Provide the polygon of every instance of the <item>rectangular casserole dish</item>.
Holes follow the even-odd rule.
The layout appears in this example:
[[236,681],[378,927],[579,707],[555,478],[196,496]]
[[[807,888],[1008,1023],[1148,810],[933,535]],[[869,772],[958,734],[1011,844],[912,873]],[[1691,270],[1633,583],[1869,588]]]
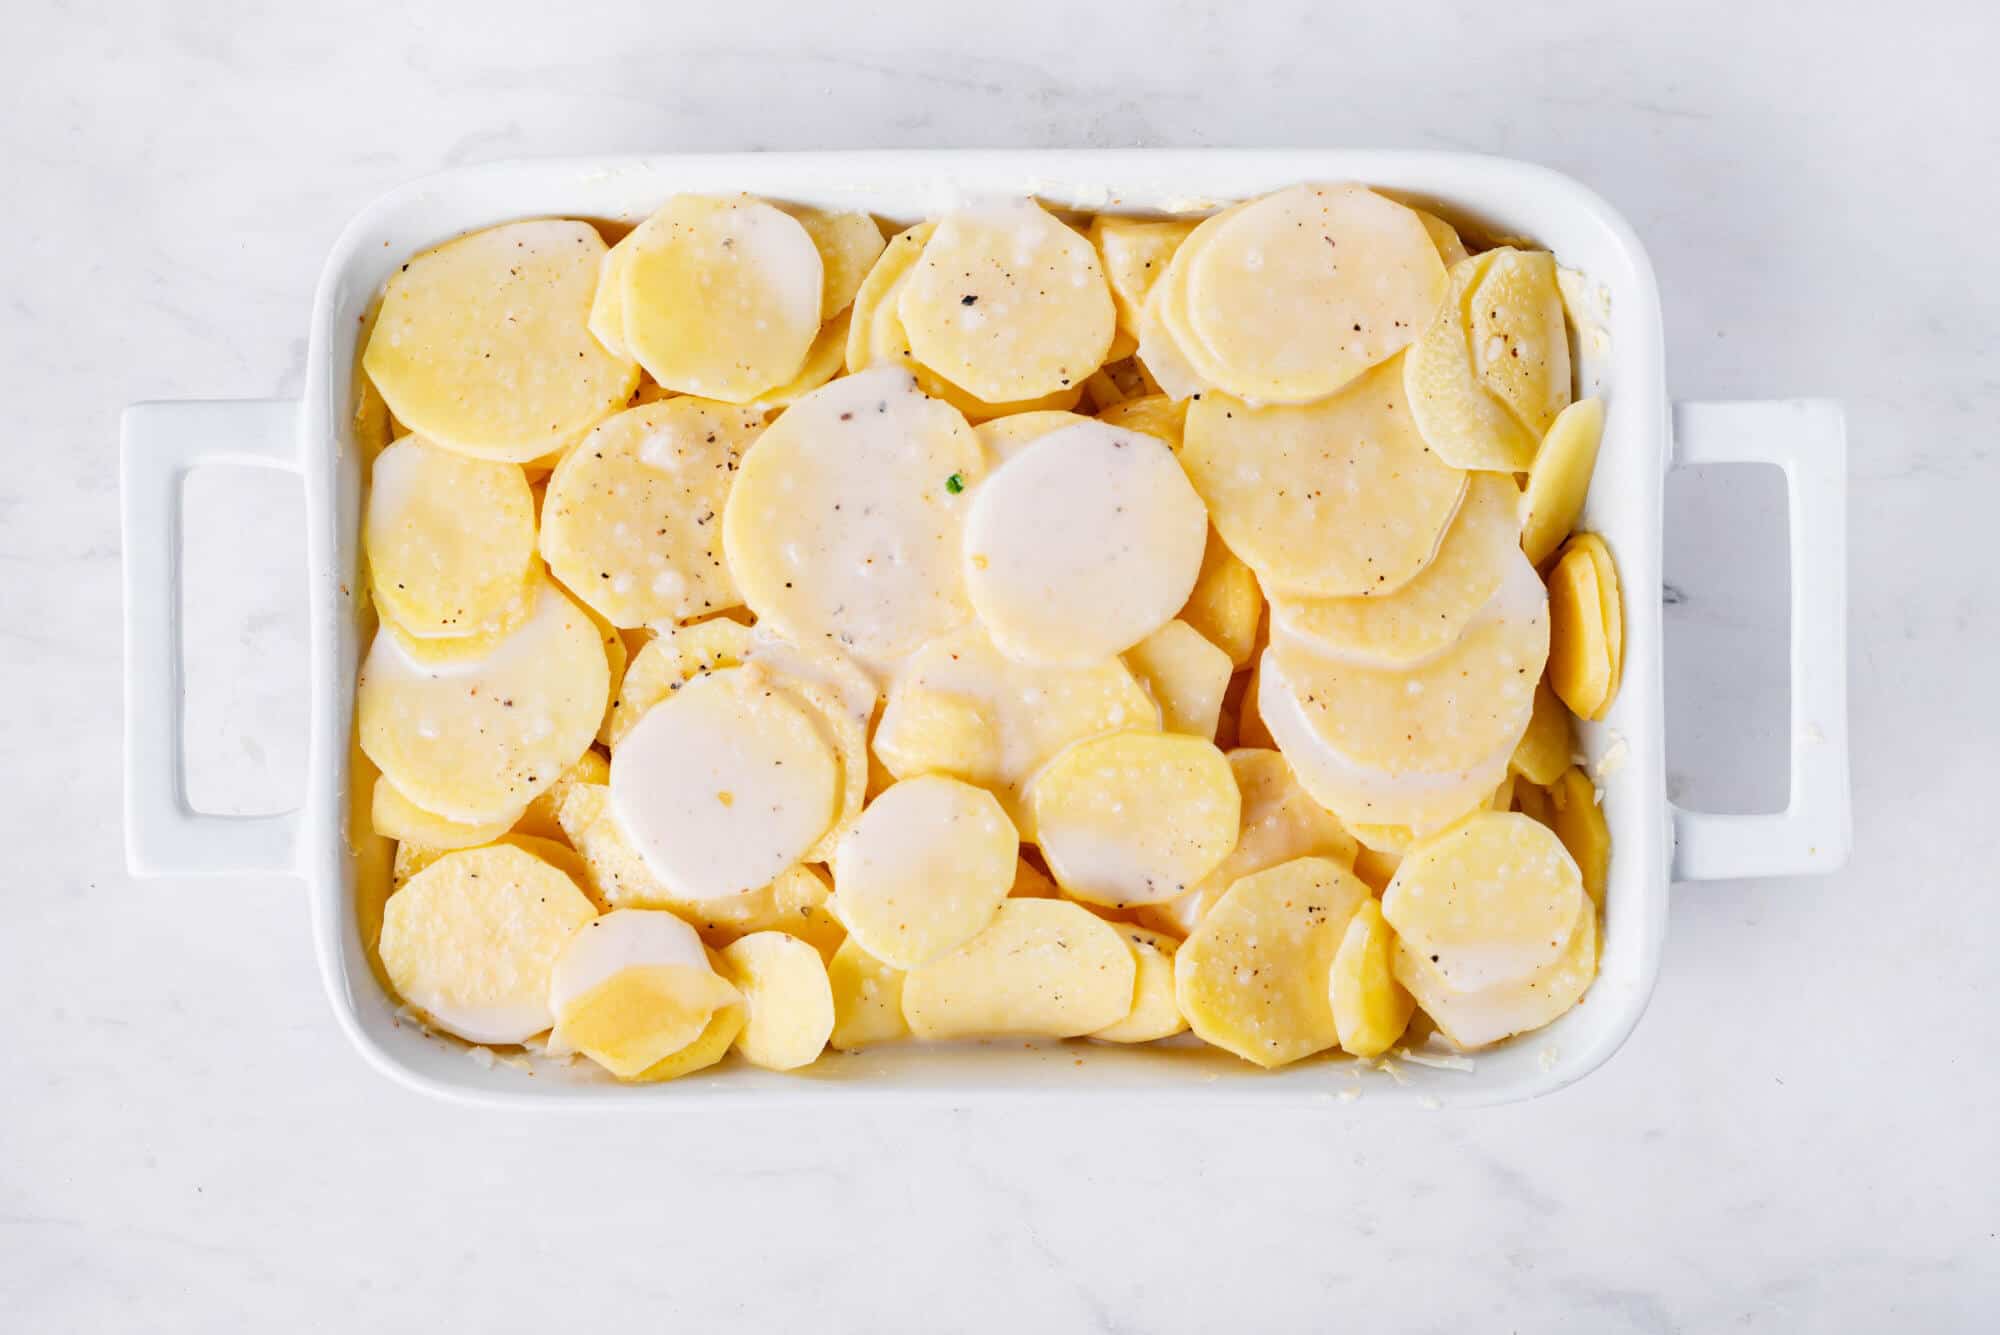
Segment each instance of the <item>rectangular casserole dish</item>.
[[[323,982],[343,1028],[370,1063],[414,1089],[480,1103],[606,1107],[873,1096],[959,1103],[1022,1096],[1096,1096],[1297,1102],[1364,1092],[1363,1107],[1385,1101],[1469,1105],[1517,1100],[1558,1089],[1602,1064],[1637,1024],[1660,967],[1670,882],[1832,870],[1844,860],[1849,840],[1845,701],[1844,426],[1838,406],[1820,401],[1671,405],[1666,393],[1659,297],[1647,256],[1625,221],[1579,183],[1530,163],[1424,151],[898,152],[669,156],[490,164],[436,175],[395,190],[364,209],[339,236],[317,288],[302,401],[135,404],[123,418],[122,475],[126,605],[126,829],[134,875],[294,874],[307,881]],[[420,1032],[372,975],[355,912],[362,871],[350,839],[352,707],[362,616],[355,593],[362,486],[352,421],[359,391],[358,336],[388,275],[410,255],[462,232],[533,215],[637,221],[673,192],[742,192],[911,220],[980,196],[1032,194],[1057,207],[1140,213],[1190,212],[1297,182],[1353,179],[1435,209],[1482,238],[1527,237],[1585,275],[1604,307],[1604,335],[1581,340],[1581,387],[1607,399],[1607,429],[1582,526],[1603,534],[1615,556],[1625,593],[1624,687],[1607,720],[1582,729],[1613,839],[1600,975],[1583,1003],[1553,1026],[1446,1068],[1401,1061],[1392,1074],[1333,1059],[1263,1073],[1222,1053],[1068,1044],[903,1045],[825,1058],[804,1072],[779,1076],[734,1065],[664,1085],[622,1087],[585,1071],[525,1070]],[[1777,464],[1789,481],[1792,639],[1790,801],[1781,813],[1730,816],[1677,809],[1666,799],[1660,598],[1663,476],[1673,466],[1730,462]],[[300,809],[240,819],[196,812],[187,803],[181,742],[179,512],[185,474],[206,463],[274,467],[297,473],[305,490],[310,611],[310,771]]]

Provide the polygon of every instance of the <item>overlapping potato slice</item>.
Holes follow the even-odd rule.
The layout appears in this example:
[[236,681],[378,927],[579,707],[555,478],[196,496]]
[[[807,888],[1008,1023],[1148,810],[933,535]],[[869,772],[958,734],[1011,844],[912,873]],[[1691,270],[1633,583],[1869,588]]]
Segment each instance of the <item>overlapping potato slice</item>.
[[1549,575],[1548,592],[1550,611],[1549,683],[1559,698],[1580,718],[1602,720],[1615,698],[1622,673],[1623,624],[1622,601],[1616,569],[1607,547],[1599,535],[1586,533],[1572,536]]
[[752,612],[800,643],[828,642],[878,671],[968,618],[960,552],[964,510],[985,468],[978,441],[957,411],[922,395],[906,372],[880,370],[845,377],[799,400],[755,442],[743,459],[723,514],[723,539],[730,569]]
[[1091,243],[1028,199],[953,211],[938,222],[897,299],[897,311],[916,358],[958,386],[991,404],[1025,400],[1078,387],[1106,359],[1116,321],[1112,295]]
[[531,801],[513,827],[515,833],[560,841],[566,838],[557,818],[557,813],[564,795],[570,786],[577,783],[609,784],[609,762],[604,753],[593,748],[582,753],[575,762],[564,771],[557,781]]
[[1084,666],[1123,652],[1169,621],[1195,585],[1208,530],[1203,504],[1167,445],[1152,437],[1087,421],[1043,436],[1012,456],[979,487],[965,521],[965,581],[971,602],[995,643],[1011,657],[1049,665]]
[[993,794],[960,780],[933,774],[899,781],[872,801],[833,853],[834,911],[854,940],[873,957],[904,970],[931,961],[963,945],[986,928],[1014,881],[1019,843],[1012,823]]
[[1571,367],[1567,331],[1555,260],[1551,253],[1504,247],[1492,252],[1493,258],[1467,296],[1468,332],[1474,367],[1485,390],[1504,405],[1538,440],[1545,436],[1561,411],[1571,402]]
[[625,342],[633,358],[665,389],[733,403],[746,403],[795,378],[822,326],[823,265],[817,248],[802,223],[772,205],[745,197],[721,198],[685,195],[673,198],[629,237],[630,255],[613,270],[621,286]]
[[1399,937],[1393,946],[1395,975],[1446,1038],[1463,1049],[1474,1049],[1551,1024],[1580,1000],[1596,976],[1598,948],[1596,909],[1585,899],[1556,959],[1525,979],[1475,990],[1455,989],[1421,949]]
[[[507,831],[492,842],[510,845],[541,859],[568,875],[600,912],[609,907],[595,892],[586,864],[575,850],[557,840]],[[454,850],[411,843],[398,843],[392,866],[392,886],[398,888],[416,874]]]
[[1394,976],[1394,933],[1382,916],[1379,905],[1372,898],[1362,903],[1348,924],[1333,963],[1330,984],[1330,1002],[1341,1048],[1356,1057],[1373,1058],[1387,1050],[1405,1031],[1414,1011],[1415,1001]]
[[1468,251],[1458,232],[1450,223],[1434,214],[1421,209],[1413,209],[1436,247],[1441,262],[1447,270],[1468,256]]
[[1411,412],[1421,437],[1439,457],[1460,468],[1513,472],[1529,471],[1545,430],[1571,393],[1568,345],[1552,260],[1546,266],[1547,292],[1540,291],[1543,264],[1529,253],[1504,247],[1462,260],[1451,269],[1451,298],[1440,305],[1405,358],[1405,380]]
[[549,1007],[555,1022],[551,1045],[579,1051],[620,1078],[631,1078],[697,1039],[715,1009],[738,1000],[736,990],[715,974],[699,936],[683,921],[668,912],[619,909],[592,920],[572,934],[553,964],[549,981]]
[[1234,669],[1249,665],[1265,603],[1254,572],[1230,551],[1218,533],[1211,527],[1194,587],[1177,616],[1227,653]]
[[1038,844],[1058,885],[1074,898],[1118,908],[1157,903],[1180,896],[1222,862],[1237,841],[1241,799],[1228,761],[1207,737],[1134,731],[1078,742],[1053,759],[1034,779],[1029,794]]
[[1369,896],[1368,888],[1342,863],[1326,858],[1303,856],[1239,879],[1216,903],[1175,954],[1176,998],[1191,1027],[1201,1039],[1258,1065],[1271,1069],[1337,1045],[1339,1037],[1330,1001],[1329,977],[1349,919]]
[[1493,473],[1469,474],[1465,496],[1429,564],[1395,592],[1369,597],[1319,598],[1274,597],[1270,608],[1272,640],[1345,661],[1392,669],[1416,665],[1448,649],[1498,590],[1511,564],[1518,561],[1518,489],[1508,475]]
[[1099,215],[1091,225],[1089,237],[1097,252],[1115,304],[1118,328],[1134,340],[1138,339],[1140,314],[1151,290],[1166,270],[1173,253],[1196,227],[1196,220],[1171,219],[1155,220]]
[[1220,721],[1223,699],[1234,669],[1229,655],[1184,621],[1173,619],[1126,652],[1124,660],[1161,709],[1165,730],[1213,739]]
[[903,981],[902,1010],[913,1035],[928,1039],[1010,1035],[1075,1037],[1104,1029],[1132,1013],[1138,966],[1118,927],[1067,900],[1022,898],[1001,903],[988,927],[959,948],[908,973]]
[[500,844],[446,853],[389,896],[384,912],[378,955],[397,993],[442,1029],[475,1043],[518,1043],[550,1027],[549,982],[554,962],[571,934],[596,916],[596,909],[566,874],[520,848]]
[[822,275],[821,317],[829,322],[850,307],[865,277],[884,251],[885,239],[873,216],[863,211],[832,211],[804,205],[785,204],[778,206],[800,222],[820,254]]
[[1179,1009],[1175,994],[1174,957],[1179,945],[1178,937],[1136,925],[1120,925],[1118,929],[1132,951],[1137,973],[1131,1010],[1124,1018],[1089,1035],[1096,1040],[1119,1043],[1145,1043],[1183,1032],[1188,1026]]
[[835,1003],[826,965],[819,953],[803,941],[781,932],[767,931],[743,936],[720,951],[724,973],[742,994],[747,1019],[733,1045],[753,1065],[777,1071],[793,1070],[813,1062],[824,1051],[835,1024]]
[[1055,431],[1093,420],[1073,412],[1056,410],[1045,410],[1013,414],[984,421],[974,428],[990,469],[996,467],[1034,441]]
[[1189,409],[1181,460],[1228,548],[1253,568],[1266,594],[1323,597],[1370,596],[1394,593],[1427,566],[1466,489],[1466,475],[1431,453],[1416,433],[1402,387],[1401,362],[1393,358],[1332,396],[1306,405],[1253,408],[1225,394],[1205,393]]
[[1187,405],[1160,393],[1148,393],[1104,408],[1096,415],[1098,420],[1108,425],[1140,432],[1162,440],[1178,452],[1183,442]]
[[[683,1077],[713,1067],[726,1057],[746,1021],[747,1010],[740,1002],[721,1007],[712,1014],[707,1025],[693,1042],[648,1068],[635,1079],[639,1083],[655,1083]],[[711,967],[718,963],[711,955]]]
[[724,616],[676,628],[662,628],[631,660],[621,682],[620,692],[613,704],[605,740],[613,748],[650,708],[694,678],[719,669],[740,666],[749,654],[753,639],[751,628]]
[[806,708],[753,665],[701,675],[647,712],[623,738],[613,753],[610,788],[612,812],[657,879],[678,895],[700,900],[747,892],[768,883],[809,852],[837,818],[841,762]]
[[1546,787],[1556,782],[1570,763],[1575,744],[1570,714],[1544,680],[1536,685],[1531,717],[1511,759],[1511,769],[1534,784]]
[[845,347],[849,335],[851,312],[844,311],[827,321],[809,347],[805,361],[792,379],[748,402],[745,406],[763,412],[786,407],[838,376],[844,368]]
[[851,936],[843,941],[827,966],[834,1005],[834,1022],[828,1044],[840,1051],[856,1051],[875,1044],[900,1040],[911,1036],[901,1008],[904,972],[869,955]]
[[1557,836],[1545,826],[1519,813],[1482,811],[1414,845],[1404,857],[1383,898],[1383,913],[1400,938],[1424,957],[1449,987],[1470,992],[1523,981],[1557,960],[1571,936],[1580,906],[1588,906],[1578,867]]
[[[1037,770],[1070,743],[1114,732],[1159,729],[1160,710],[1122,662],[1113,658],[1081,669],[1023,664],[1002,654],[976,625],[928,643],[907,658],[891,683],[874,739],[874,751],[898,778],[931,771],[953,774],[994,791],[1024,839],[1032,840],[1032,817],[1022,791]],[[983,720],[992,745],[964,752],[955,749],[962,740],[979,735],[965,709],[940,702],[957,700]]]
[[1521,544],[1530,561],[1539,567],[1569,536],[1586,500],[1606,417],[1603,400],[1593,397],[1576,401],[1560,413],[1543,438],[1534,460],[1521,501]]
[[451,665],[427,666],[413,659],[395,636],[378,633],[359,672],[356,733],[364,751],[400,792],[422,808],[452,820],[473,823],[516,818],[527,803],[556,782],[589,746],[600,724],[609,684],[606,656],[591,618],[552,583],[543,579],[530,617],[482,656]]
[[1548,788],[1548,823],[1578,866],[1585,891],[1599,909],[1604,905],[1611,849],[1609,830],[1595,786],[1580,767],[1570,766]]
[[[634,362],[625,338],[622,266],[632,253],[632,231],[628,233],[599,257],[596,279],[587,316],[587,326],[590,333],[607,352],[621,361]],[[650,401],[647,395],[663,395],[669,392],[648,380],[638,391],[642,401]]]
[[512,223],[455,239],[415,258],[390,280],[363,356],[363,367],[398,421],[436,445],[480,458],[521,464],[563,448],[629,399],[638,383],[638,366],[602,346],[589,332],[588,317],[605,245],[595,230],[582,222],[548,220]]
[[760,411],[683,395],[619,412],[595,428],[553,471],[542,507],[541,551],[553,574],[614,626],[622,628],[670,624],[737,605],[741,601],[723,558],[721,517],[740,458],[764,427]]
[[440,851],[473,847],[491,842],[512,828],[520,813],[482,822],[461,822],[439,816],[422,808],[401,793],[387,778],[377,776],[371,798],[371,823],[376,834],[398,841]]
[[[1194,364],[1169,325],[1167,317],[1167,297],[1172,285],[1170,280],[1154,284],[1139,312],[1137,361],[1171,401],[1182,404],[1213,385]],[[1162,279],[1171,280],[1174,276],[1171,269]]]
[[500,634],[513,627],[529,608],[525,596],[535,545],[535,508],[527,478],[518,465],[474,458],[430,444],[419,436],[405,436],[380,453],[373,464],[362,527],[372,593],[381,611],[411,637],[434,638]]

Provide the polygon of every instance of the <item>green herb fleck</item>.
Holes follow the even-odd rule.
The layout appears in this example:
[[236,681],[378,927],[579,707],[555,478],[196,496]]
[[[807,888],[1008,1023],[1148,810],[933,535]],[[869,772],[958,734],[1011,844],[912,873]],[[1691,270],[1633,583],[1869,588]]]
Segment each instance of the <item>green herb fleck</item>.
[[963,492],[965,484],[962,474],[954,473],[947,478],[945,484],[946,490],[951,494],[959,494]]

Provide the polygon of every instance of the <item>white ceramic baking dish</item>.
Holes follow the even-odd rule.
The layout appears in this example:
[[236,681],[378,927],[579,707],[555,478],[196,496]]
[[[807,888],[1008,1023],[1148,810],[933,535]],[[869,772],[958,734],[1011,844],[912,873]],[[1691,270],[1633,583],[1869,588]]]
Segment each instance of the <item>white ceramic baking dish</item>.
[[[1838,406],[1822,402],[1670,404],[1666,394],[1659,295],[1647,256],[1626,222],[1579,183],[1534,165],[1491,158],[1412,151],[1212,151],[856,153],[671,156],[494,164],[432,176],[385,195],[351,221],[328,258],[314,305],[307,390],[301,402],[141,403],[125,413],[122,446],[126,637],[126,827],[134,875],[294,874],[307,882],[324,984],[342,1026],[371,1063],[411,1087],[481,1103],[612,1106],[875,1096],[968,1102],[1030,1095],[1301,1101],[1365,1092],[1357,1106],[1412,1099],[1445,1104],[1497,1103],[1555,1090],[1601,1065],[1637,1024],[1661,962],[1670,881],[1830,871],[1849,846],[1845,676],[1845,430]],[[1402,1061],[1394,1073],[1320,1060],[1265,1074],[1222,1054],[1077,1044],[904,1045],[823,1060],[805,1074],[775,1075],[735,1066],[660,1086],[620,1087],[586,1072],[527,1071],[420,1032],[373,978],[356,923],[356,860],[349,843],[351,710],[361,622],[355,597],[361,482],[353,433],[359,331],[385,279],[409,255],[457,234],[519,217],[560,215],[636,221],[674,191],[744,192],[913,220],[969,197],[1034,194],[1058,206],[1139,212],[1185,212],[1304,180],[1359,180],[1432,207],[1487,237],[1532,237],[1601,288],[1609,339],[1586,340],[1578,362],[1587,385],[1608,399],[1606,435],[1583,523],[1606,536],[1621,572],[1625,602],[1624,687],[1607,721],[1583,729],[1583,748],[1601,765],[1604,806],[1614,842],[1601,973],[1585,1002],[1552,1027],[1476,1057],[1468,1071]],[[1663,476],[1673,466],[1735,462],[1777,464],[1789,483],[1792,650],[1790,803],[1775,815],[1729,815],[1680,810],[1666,799],[1660,598]],[[180,494],[187,473],[209,463],[271,467],[297,473],[305,490],[310,611],[310,772],[299,810],[249,819],[195,812],[186,799],[181,729]]]

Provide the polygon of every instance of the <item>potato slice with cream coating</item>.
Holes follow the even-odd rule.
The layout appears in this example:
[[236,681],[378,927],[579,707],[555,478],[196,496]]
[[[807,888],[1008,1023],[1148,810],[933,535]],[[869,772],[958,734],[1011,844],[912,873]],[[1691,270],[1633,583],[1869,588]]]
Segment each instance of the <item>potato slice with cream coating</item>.
[[1138,967],[1117,926],[1066,900],[1010,899],[1001,904],[986,929],[954,951],[909,972],[903,981],[903,1012],[913,1034],[928,1039],[1010,1035],[1074,1037],[1104,1029],[1131,1014]]
[[1237,841],[1241,799],[1228,761],[1207,738],[1159,732],[1117,734],[1079,742],[1058,755],[1034,780],[1029,790],[1038,844],[1057,883],[1072,897],[1115,908],[1158,903],[1182,895],[1223,861]]
[[961,946],[986,928],[1013,883],[1019,845],[1013,825],[992,793],[944,775],[926,775],[898,782],[871,802],[833,853],[834,911],[854,939],[875,958],[906,970],[937,958]]

